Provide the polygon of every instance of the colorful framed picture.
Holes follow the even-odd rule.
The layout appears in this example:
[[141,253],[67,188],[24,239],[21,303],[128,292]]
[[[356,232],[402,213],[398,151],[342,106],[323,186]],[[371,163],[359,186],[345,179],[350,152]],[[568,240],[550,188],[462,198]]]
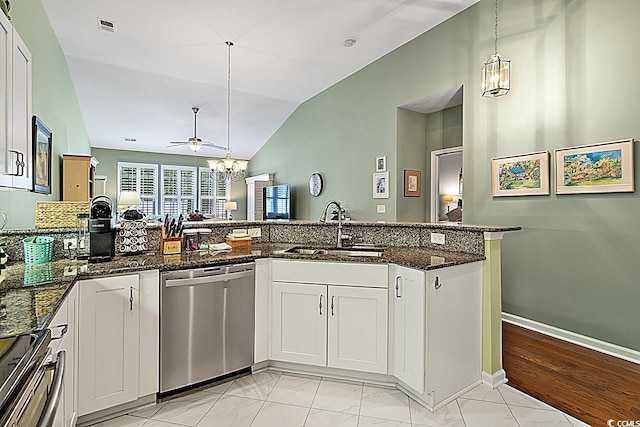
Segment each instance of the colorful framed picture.
[[382,172],[386,171],[386,156],[381,156],[383,157],[377,157],[376,160],[376,172]]
[[495,158],[492,159],[492,196],[496,197],[505,196],[550,195],[550,176],[549,163],[550,153],[546,151]]
[[389,171],[385,172],[377,172],[373,174],[373,199],[385,198],[389,198]]
[[43,194],[51,194],[51,175],[52,153],[52,132],[43,124],[41,120],[34,115],[32,121],[32,136],[33,140],[32,144],[33,158],[33,192]]
[[420,197],[421,193],[421,171],[417,170],[404,170],[404,197]]
[[617,192],[634,192],[634,168],[633,139],[617,141],[559,149],[555,150],[555,164],[556,194],[604,193]]

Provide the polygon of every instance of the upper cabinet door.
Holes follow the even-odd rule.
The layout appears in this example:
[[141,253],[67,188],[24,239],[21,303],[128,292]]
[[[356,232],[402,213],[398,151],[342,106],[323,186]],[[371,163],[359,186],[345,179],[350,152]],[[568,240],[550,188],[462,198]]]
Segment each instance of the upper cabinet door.
[[8,163],[9,159],[8,155],[8,151],[11,147],[11,119],[12,85],[11,68],[13,47],[12,46],[13,28],[4,14],[0,12],[0,115],[0,186],[11,186],[13,182],[13,177],[8,173],[10,172]]
[[4,15],[0,13],[0,56],[2,60],[0,70],[0,186],[28,189],[32,189],[33,164],[32,153],[31,127],[32,109],[32,71],[31,54],[20,37]]
[[32,125],[32,67],[31,54],[19,35],[13,30],[12,73],[12,150],[10,154],[16,157],[19,164],[16,169],[16,174],[13,178],[13,188],[32,189],[33,166],[32,151]]

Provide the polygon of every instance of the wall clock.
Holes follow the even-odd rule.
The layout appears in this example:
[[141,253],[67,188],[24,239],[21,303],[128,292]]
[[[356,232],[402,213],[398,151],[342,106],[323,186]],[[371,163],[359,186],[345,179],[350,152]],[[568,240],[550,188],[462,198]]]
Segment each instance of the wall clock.
[[311,195],[315,197],[319,196],[322,191],[323,187],[323,181],[322,176],[318,173],[312,173],[309,179],[309,191]]

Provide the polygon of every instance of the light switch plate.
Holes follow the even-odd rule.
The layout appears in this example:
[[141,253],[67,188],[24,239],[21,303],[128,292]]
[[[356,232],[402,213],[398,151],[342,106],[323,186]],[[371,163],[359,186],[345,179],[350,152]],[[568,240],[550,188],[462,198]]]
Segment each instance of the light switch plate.
[[431,243],[444,245],[445,243],[445,235],[440,233],[431,233]]
[[257,237],[261,237],[261,228],[249,228],[248,231],[248,233],[252,238]]
[[385,213],[386,211],[386,205],[377,205],[377,213]]
[[247,234],[247,229],[233,229],[232,232],[232,234],[237,235],[242,235]]

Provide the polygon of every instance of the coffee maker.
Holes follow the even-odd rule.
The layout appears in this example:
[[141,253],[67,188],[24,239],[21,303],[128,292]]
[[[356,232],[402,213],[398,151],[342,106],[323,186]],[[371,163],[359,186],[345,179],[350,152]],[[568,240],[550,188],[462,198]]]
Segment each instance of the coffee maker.
[[106,196],[97,196],[91,200],[90,216],[88,224],[90,253],[89,254],[89,262],[103,262],[111,260],[115,253],[115,239],[114,220],[112,216],[112,202],[110,198]]

